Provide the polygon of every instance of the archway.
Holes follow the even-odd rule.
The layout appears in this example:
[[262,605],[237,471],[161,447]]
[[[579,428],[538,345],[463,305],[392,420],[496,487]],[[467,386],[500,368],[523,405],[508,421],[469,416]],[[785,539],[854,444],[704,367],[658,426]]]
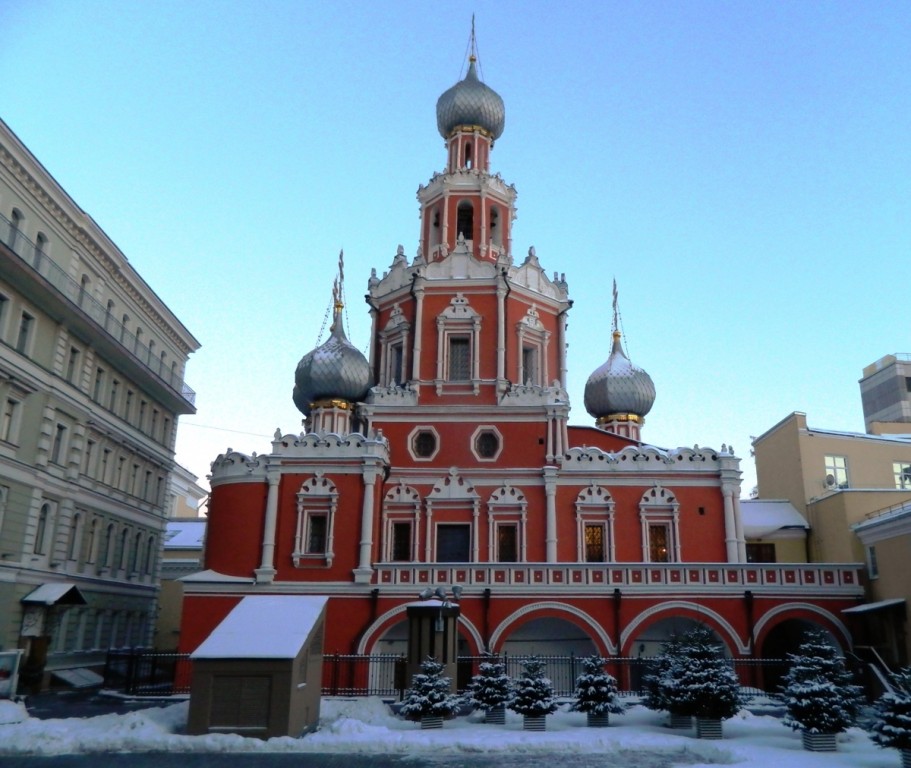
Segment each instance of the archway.
[[764,690],[772,692],[779,690],[781,682],[789,667],[788,654],[797,652],[808,631],[817,631],[825,634],[828,642],[843,653],[844,650],[835,635],[824,626],[803,618],[789,618],[777,624],[769,630],[762,643],[760,655],[763,660],[761,686]]

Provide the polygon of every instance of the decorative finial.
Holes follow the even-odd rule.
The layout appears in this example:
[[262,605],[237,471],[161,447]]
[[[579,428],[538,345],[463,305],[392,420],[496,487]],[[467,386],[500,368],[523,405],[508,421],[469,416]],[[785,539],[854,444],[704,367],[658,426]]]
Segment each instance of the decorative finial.
[[613,310],[612,331],[615,332],[618,330],[618,292],[616,279],[614,276],[613,283],[613,299],[612,306]]
[[469,55],[469,59],[472,63],[477,60],[477,49],[475,29],[475,16],[473,12],[471,23],[470,51]]

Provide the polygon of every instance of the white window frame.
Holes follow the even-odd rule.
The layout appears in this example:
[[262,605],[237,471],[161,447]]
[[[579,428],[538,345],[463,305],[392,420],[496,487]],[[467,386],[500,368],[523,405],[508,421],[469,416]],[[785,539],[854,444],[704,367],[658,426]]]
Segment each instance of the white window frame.
[[384,497],[382,514],[384,538],[383,557],[386,562],[405,562],[393,559],[394,540],[393,535],[393,526],[397,523],[408,523],[411,527],[411,557],[410,562],[417,562],[419,549],[419,533],[421,498],[415,488],[406,485],[403,480],[397,485],[389,490]]
[[896,489],[907,490],[911,490],[911,461],[893,461],[893,474]]
[[[297,520],[292,558],[295,567],[320,564],[331,567],[334,556],[334,528],[338,499],[338,490],[331,480],[319,473],[314,477],[309,479],[303,483],[297,494]],[[308,551],[311,520],[315,516],[326,517],[325,551],[316,553]]]
[[[450,305],[436,319],[438,331],[436,377],[435,382],[437,394],[450,393],[465,393],[478,394],[480,383],[480,333],[482,317],[469,304],[468,299],[460,292],[450,300]],[[449,373],[450,337],[468,337],[470,377],[466,380],[450,381]]]
[[[525,316],[516,325],[517,347],[518,352],[517,361],[516,381],[519,386],[525,386],[546,387],[549,380],[548,355],[551,334],[540,321],[540,317],[536,305],[532,304],[527,310]],[[537,363],[537,370],[530,375],[525,369],[525,349],[534,350]]]
[[[381,385],[388,387],[402,387],[409,381],[408,336],[411,326],[406,319],[397,301],[393,306],[389,320],[383,330],[379,333],[380,347],[380,359]],[[396,377],[394,370],[395,362],[394,348],[401,346],[400,369]]]
[[[436,429],[431,425],[418,425],[411,430],[408,437],[407,445],[410,456],[416,462],[429,462],[434,460],[439,453],[441,444],[440,436]],[[415,448],[415,441],[419,435],[426,432],[433,434],[435,442],[435,447],[432,453],[428,456],[422,456],[418,454]]]
[[642,539],[643,562],[651,562],[650,531],[649,526],[654,525],[666,525],[668,530],[668,539],[667,543],[668,555],[667,563],[682,562],[679,529],[679,504],[672,492],[657,484],[644,494],[640,502],[640,515]]
[[828,476],[831,475],[834,479],[834,487],[838,489],[842,489],[850,487],[850,477],[848,471],[848,461],[847,457],[839,455],[825,455],[824,459],[825,465],[825,478],[828,486]]
[[575,503],[577,530],[577,561],[581,563],[598,561],[587,561],[585,534],[586,525],[599,524],[604,528],[604,562],[616,562],[614,529],[615,503],[611,495],[607,489],[598,485],[593,481],[589,487],[582,490],[578,495]]
[[521,490],[506,483],[492,493],[487,503],[488,517],[488,554],[490,562],[499,562],[498,531],[499,525],[512,525],[517,527],[517,563],[527,562],[527,498]]
[[[503,436],[497,427],[491,423],[484,425],[479,425],[472,434],[470,441],[470,449],[473,455],[478,462],[496,462],[499,458],[503,450],[504,444]],[[489,457],[482,456],[478,450],[477,443],[482,434],[493,434],[497,440],[497,448],[493,455]]]

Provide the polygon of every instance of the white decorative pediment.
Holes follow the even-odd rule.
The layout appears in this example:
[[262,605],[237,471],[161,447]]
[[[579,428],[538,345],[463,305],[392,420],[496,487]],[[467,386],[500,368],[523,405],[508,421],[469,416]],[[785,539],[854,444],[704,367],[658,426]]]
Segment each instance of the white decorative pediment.
[[423,276],[429,280],[439,280],[465,278],[479,279],[488,278],[495,278],[497,274],[496,264],[490,261],[482,261],[474,257],[464,241],[460,240],[454,249],[439,260],[430,262],[423,270]]
[[319,473],[317,475],[303,482],[298,493],[298,499],[318,497],[333,497],[338,495],[337,486],[329,479]]
[[211,470],[210,481],[216,482],[222,479],[229,479],[236,480],[240,478],[263,478],[268,464],[267,456],[259,456],[255,453],[250,456],[228,448],[226,452],[218,456],[210,465]]
[[384,500],[388,504],[416,504],[420,502],[420,497],[417,491],[413,487],[406,485],[405,480],[400,480],[399,484],[390,489],[386,494]]
[[416,406],[418,401],[418,396],[416,391],[406,384],[402,386],[392,386],[386,387],[380,386],[376,386],[370,389],[365,399],[365,403],[379,405]]
[[495,490],[491,495],[488,503],[492,506],[497,505],[502,505],[525,506],[526,502],[526,497],[522,491],[507,484]]
[[444,320],[448,321],[457,320],[473,320],[481,316],[470,306],[468,299],[461,293],[457,293],[451,300],[449,305],[437,318],[438,322]]
[[600,506],[613,504],[613,500],[611,495],[607,489],[592,482],[590,486],[579,493],[576,500],[577,507],[583,505],[598,505]]
[[677,507],[678,503],[674,494],[669,490],[656,483],[654,487],[645,492],[642,497],[640,503],[640,509],[644,508],[659,507]]
[[409,324],[400,306],[399,302],[395,302],[388,321],[384,329],[386,333],[397,331],[403,328],[407,329]]
[[559,381],[555,380],[551,386],[543,387],[532,385],[522,385],[514,384],[499,397],[499,405],[504,406],[551,405],[568,405],[569,399],[567,391],[561,387]]
[[513,284],[524,287],[531,291],[559,301],[568,300],[567,283],[561,278],[558,283],[549,279],[539,263],[533,247],[530,247],[528,256],[519,267],[512,267],[509,271],[509,279]]
[[457,467],[451,467],[448,476],[437,481],[427,499],[435,501],[454,501],[469,500],[474,501],[479,498],[472,484],[467,480],[459,476]]

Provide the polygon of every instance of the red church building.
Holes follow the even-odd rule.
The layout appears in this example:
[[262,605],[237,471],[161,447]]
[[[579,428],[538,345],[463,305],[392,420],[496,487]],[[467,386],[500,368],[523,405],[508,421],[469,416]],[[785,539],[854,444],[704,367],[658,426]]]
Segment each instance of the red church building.
[[295,374],[294,402],[306,417],[302,434],[276,434],[269,451],[248,456],[231,450],[213,461],[204,571],[186,580],[181,648],[194,650],[241,599],[251,594],[328,596],[325,652],[372,654],[405,651],[407,606],[426,588],[461,586],[458,646],[461,653],[599,653],[605,656],[649,656],[668,636],[697,622],[713,629],[732,657],[780,657],[805,627],[823,628],[845,649],[851,641],[839,613],[863,598],[858,565],[746,563],[739,460],[729,447],[663,449],[643,442],[645,418],[657,394],[650,376],[626,357],[614,313],[612,350],[586,383],[584,404],[594,423],[569,426],[565,323],[572,304],[564,277],[546,274],[533,250],[514,261],[511,228],[515,213],[515,188],[491,171],[492,149],[504,130],[505,110],[501,97],[479,79],[472,55],[466,77],[439,97],[437,123],[446,144],[445,168],[419,189],[420,247],[411,259],[401,247],[384,275],[370,275],[367,298],[372,325],[368,359],[347,340],[342,323],[343,285],[336,286],[334,323],[328,341],[302,357]]

